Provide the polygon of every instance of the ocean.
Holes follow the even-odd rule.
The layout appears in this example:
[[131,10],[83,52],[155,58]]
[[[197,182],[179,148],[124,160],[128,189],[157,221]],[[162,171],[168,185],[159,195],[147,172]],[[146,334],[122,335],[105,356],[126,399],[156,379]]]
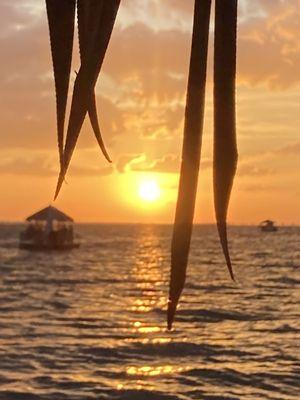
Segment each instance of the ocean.
[[300,227],[281,227],[277,233],[262,233],[255,227],[229,227],[229,235],[237,284],[230,281],[214,226],[195,226],[186,285],[172,332],[166,331],[166,307],[168,291],[171,227],[166,225],[77,225],[76,230],[80,237],[81,248],[66,252],[30,252],[18,249],[18,236],[21,226],[1,224],[0,229],[0,399],[7,400],[81,400],[97,399],[152,400],[229,399],[233,400],[280,399],[300,400]]

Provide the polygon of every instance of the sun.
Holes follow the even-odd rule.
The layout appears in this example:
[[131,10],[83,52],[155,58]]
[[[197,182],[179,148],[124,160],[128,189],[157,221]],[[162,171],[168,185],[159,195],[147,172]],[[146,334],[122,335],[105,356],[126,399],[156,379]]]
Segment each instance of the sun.
[[139,195],[142,200],[149,202],[153,202],[159,199],[161,195],[161,191],[160,188],[155,180],[146,180],[141,183],[139,187]]

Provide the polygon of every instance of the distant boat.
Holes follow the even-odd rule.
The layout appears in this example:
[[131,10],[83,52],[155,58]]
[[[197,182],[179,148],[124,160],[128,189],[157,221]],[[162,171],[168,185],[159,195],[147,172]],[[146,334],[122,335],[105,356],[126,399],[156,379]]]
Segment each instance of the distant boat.
[[259,228],[260,228],[262,232],[274,232],[278,230],[279,229],[275,226],[275,222],[271,220],[265,220],[260,223]]
[[33,250],[67,250],[79,247],[79,243],[74,242],[73,219],[55,207],[49,206],[28,217],[26,220],[27,225],[25,230],[20,233],[19,247],[22,249]]

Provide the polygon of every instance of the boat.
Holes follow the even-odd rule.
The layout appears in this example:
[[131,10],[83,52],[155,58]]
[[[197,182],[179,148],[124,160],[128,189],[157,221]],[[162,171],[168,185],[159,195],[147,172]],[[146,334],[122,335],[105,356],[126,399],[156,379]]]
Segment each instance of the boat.
[[275,232],[279,229],[275,226],[275,222],[271,220],[265,220],[260,223],[259,228],[260,228],[262,232]]
[[74,241],[74,232],[73,228],[74,220],[63,212],[51,205],[26,218],[26,229],[20,233],[19,247],[20,249],[45,251],[50,250],[68,250],[80,247],[79,243]]

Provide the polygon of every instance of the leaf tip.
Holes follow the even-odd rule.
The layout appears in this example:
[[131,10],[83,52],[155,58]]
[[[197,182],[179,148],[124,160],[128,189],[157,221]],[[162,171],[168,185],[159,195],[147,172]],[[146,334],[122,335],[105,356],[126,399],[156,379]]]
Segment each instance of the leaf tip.
[[173,301],[170,298],[168,302],[167,319],[167,327],[170,332],[172,329],[173,324],[176,311],[177,307],[177,302]]

